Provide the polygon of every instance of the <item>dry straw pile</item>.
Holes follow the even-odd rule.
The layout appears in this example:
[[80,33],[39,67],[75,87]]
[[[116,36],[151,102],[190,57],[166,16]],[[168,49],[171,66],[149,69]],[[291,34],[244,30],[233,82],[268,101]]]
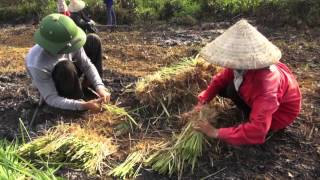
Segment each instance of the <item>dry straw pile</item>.
[[145,77],[139,80],[136,85],[135,94],[142,104],[147,104],[153,107],[167,107],[165,108],[179,107],[187,104],[191,104],[196,101],[196,97],[200,90],[204,89],[210,81],[213,74],[215,74],[219,69],[212,65],[199,58],[186,58],[177,64],[167,67],[163,68],[151,75]]

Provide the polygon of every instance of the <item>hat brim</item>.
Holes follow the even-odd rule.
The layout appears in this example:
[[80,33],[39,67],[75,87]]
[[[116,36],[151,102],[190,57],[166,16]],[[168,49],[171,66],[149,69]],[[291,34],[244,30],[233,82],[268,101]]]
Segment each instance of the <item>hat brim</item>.
[[77,27],[77,33],[75,37],[70,41],[59,43],[53,42],[46,39],[42,36],[39,29],[35,32],[34,39],[35,37],[35,42],[38,44],[43,48],[49,52],[54,55],[59,54],[65,54],[73,52],[83,47],[86,41],[86,35],[84,31],[81,28]]

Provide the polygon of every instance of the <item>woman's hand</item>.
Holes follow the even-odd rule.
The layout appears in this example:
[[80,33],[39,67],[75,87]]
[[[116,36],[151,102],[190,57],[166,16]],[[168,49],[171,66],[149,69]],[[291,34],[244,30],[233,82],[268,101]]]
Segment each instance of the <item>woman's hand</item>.
[[196,130],[205,134],[209,137],[214,138],[218,138],[218,129],[214,128],[207,120],[201,120],[197,122],[196,121],[193,127]]
[[98,98],[100,99],[96,99],[85,102],[82,102],[83,109],[90,110],[95,112],[99,112],[102,111],[102,105],[101,107],[103,100],[102,98]]
[[97,93],[100,97],[101,99],[102,97],[103,103],[109,103],[110,101],[110,96],[112,95],[108,92],[106,88],[99,88],[98,90],[97,88]]
[[202,109],[204,105],[202,102],[198,102],[198,103],[193,109],[193,111],[198,112],[200,112]]

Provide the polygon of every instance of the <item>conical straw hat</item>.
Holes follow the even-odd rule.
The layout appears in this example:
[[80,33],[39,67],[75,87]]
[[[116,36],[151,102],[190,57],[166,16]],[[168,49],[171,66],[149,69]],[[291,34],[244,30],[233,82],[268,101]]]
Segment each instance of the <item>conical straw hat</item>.
[[200,56],[201,56],[209,62],[220,66],[235,69],[258,69],[267,67],[280,61],[282,55],[280,50],[274,45],[264,36],[245,20],[241,20],[227,30],[213,41],[205,46],[200,52]]

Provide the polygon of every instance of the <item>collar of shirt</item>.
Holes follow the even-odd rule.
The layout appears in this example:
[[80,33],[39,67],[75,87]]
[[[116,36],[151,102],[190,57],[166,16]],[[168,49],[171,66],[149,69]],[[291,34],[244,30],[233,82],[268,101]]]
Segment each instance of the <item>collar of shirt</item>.
[[236,91],[238,92],[239,88],[241,85],[243,81],[243,77],[246,72],[246,70],[233,70],[234,76],[234,80],[233,80],[235,87]]

